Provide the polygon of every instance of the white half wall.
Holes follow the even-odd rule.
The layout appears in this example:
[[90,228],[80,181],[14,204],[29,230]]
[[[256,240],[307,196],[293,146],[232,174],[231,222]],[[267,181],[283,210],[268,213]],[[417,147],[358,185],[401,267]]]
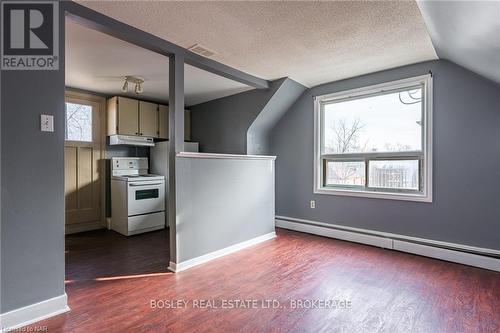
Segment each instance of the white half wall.
[[176,185],[177,189],[176,201],[177,209],[177,257],[170,267],[178,271],[215,258],[228,251],[233,252],[247,244],[253,244],[253,240],[260,241],[274,235],[275,227],[275,172],[273,156],[265,156],[192,153],[183,152],[177,155]]

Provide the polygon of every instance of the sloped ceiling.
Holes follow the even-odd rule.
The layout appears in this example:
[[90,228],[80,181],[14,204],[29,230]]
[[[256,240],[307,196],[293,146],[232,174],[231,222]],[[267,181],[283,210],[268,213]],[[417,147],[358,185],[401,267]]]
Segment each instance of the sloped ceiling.
[[500,83],[500,1],[417,1],[437,52],[439,58],[449,60],[469,69],[483,76]]
[[273,80],[287,76],[309,87],[328,82],[413,63],[436,59],[436,54],[417,5],[414,1],[299,1],[229,1],[78,1],[83,5],[186,48],[199,43],[216,53],[211,58],[232,67],[269,80]]

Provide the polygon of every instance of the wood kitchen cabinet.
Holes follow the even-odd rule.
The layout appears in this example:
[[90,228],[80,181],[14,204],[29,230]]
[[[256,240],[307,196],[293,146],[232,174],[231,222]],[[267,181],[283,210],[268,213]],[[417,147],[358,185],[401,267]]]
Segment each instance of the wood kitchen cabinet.
[[[124,135],[143,136],[168,140],[169,132],[169,119],[168,106],[124,97],[115,96],[109,99],[107,103],[107,135],[116,135],[114,134]],[[188,141],[191,139],[191,132],[190,111],[185,109],[185,140]]]
[[158,137],[158,104],[138,100],[124,97],[113,97],[107,101],[107,112],[108,128],[107,135],[112,135],[116,134],[123,135],[144,136],[156,138]]
[[[159,105],[159,138],[164,139],[168,139],[169,133],[169,117],[168,110],[169,112],[168,106],[164,105]],[[185,110],[184,128],[185,132],[185,141],[191,141],[191,111]]]
[[139,135],[139,102],[138,100],[122,97],[113,97],[107,101],[107,113],[108,135],[118,134],[125,135]]
[[139,101],[139,135],[142,136],[157,138],[159,133],[158,112],[158,104],[143,101]]

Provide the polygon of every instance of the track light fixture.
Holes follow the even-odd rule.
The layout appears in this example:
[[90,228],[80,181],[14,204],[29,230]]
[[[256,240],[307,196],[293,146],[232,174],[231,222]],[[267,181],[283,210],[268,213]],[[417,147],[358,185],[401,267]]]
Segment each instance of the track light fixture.
[[127,76],[124,78],[124,82],[125,81],[123,85],[122,90],[124,93],[128,92],[128,84],[130,83],[135,85],[134,92],[137,94],[141,94],[143,91],[143,87],[144,79],[139,77],[131,76]]
[[122,87],[122,92],[126,93],[128,90],[128,82],[126,79]]

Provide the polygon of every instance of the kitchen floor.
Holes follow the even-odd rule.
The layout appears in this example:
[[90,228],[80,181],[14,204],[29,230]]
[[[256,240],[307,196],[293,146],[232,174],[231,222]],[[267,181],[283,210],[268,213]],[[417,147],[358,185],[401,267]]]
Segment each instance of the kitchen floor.
[[169,262],[169,228],[156,231],[127,237],[113,231],[104,229],[76,234],[66,236],[66,285],[81,282],[88,282],[97,279],[107,279],[145,274],[166,273]]
[[210,332],[266,332],[271,331],[296,332],[499,332],[500,325],[500,273],[378,248],[285,230],[277,229],[277,238],[177,274],[168,272],[168,233],[164,230],[127,238],[110,231],[95,231],[67,237],[66,269],[67,273],[66,289],[69,299],[70,312],[33,324],[31,328],[46,326],[49,332]]

